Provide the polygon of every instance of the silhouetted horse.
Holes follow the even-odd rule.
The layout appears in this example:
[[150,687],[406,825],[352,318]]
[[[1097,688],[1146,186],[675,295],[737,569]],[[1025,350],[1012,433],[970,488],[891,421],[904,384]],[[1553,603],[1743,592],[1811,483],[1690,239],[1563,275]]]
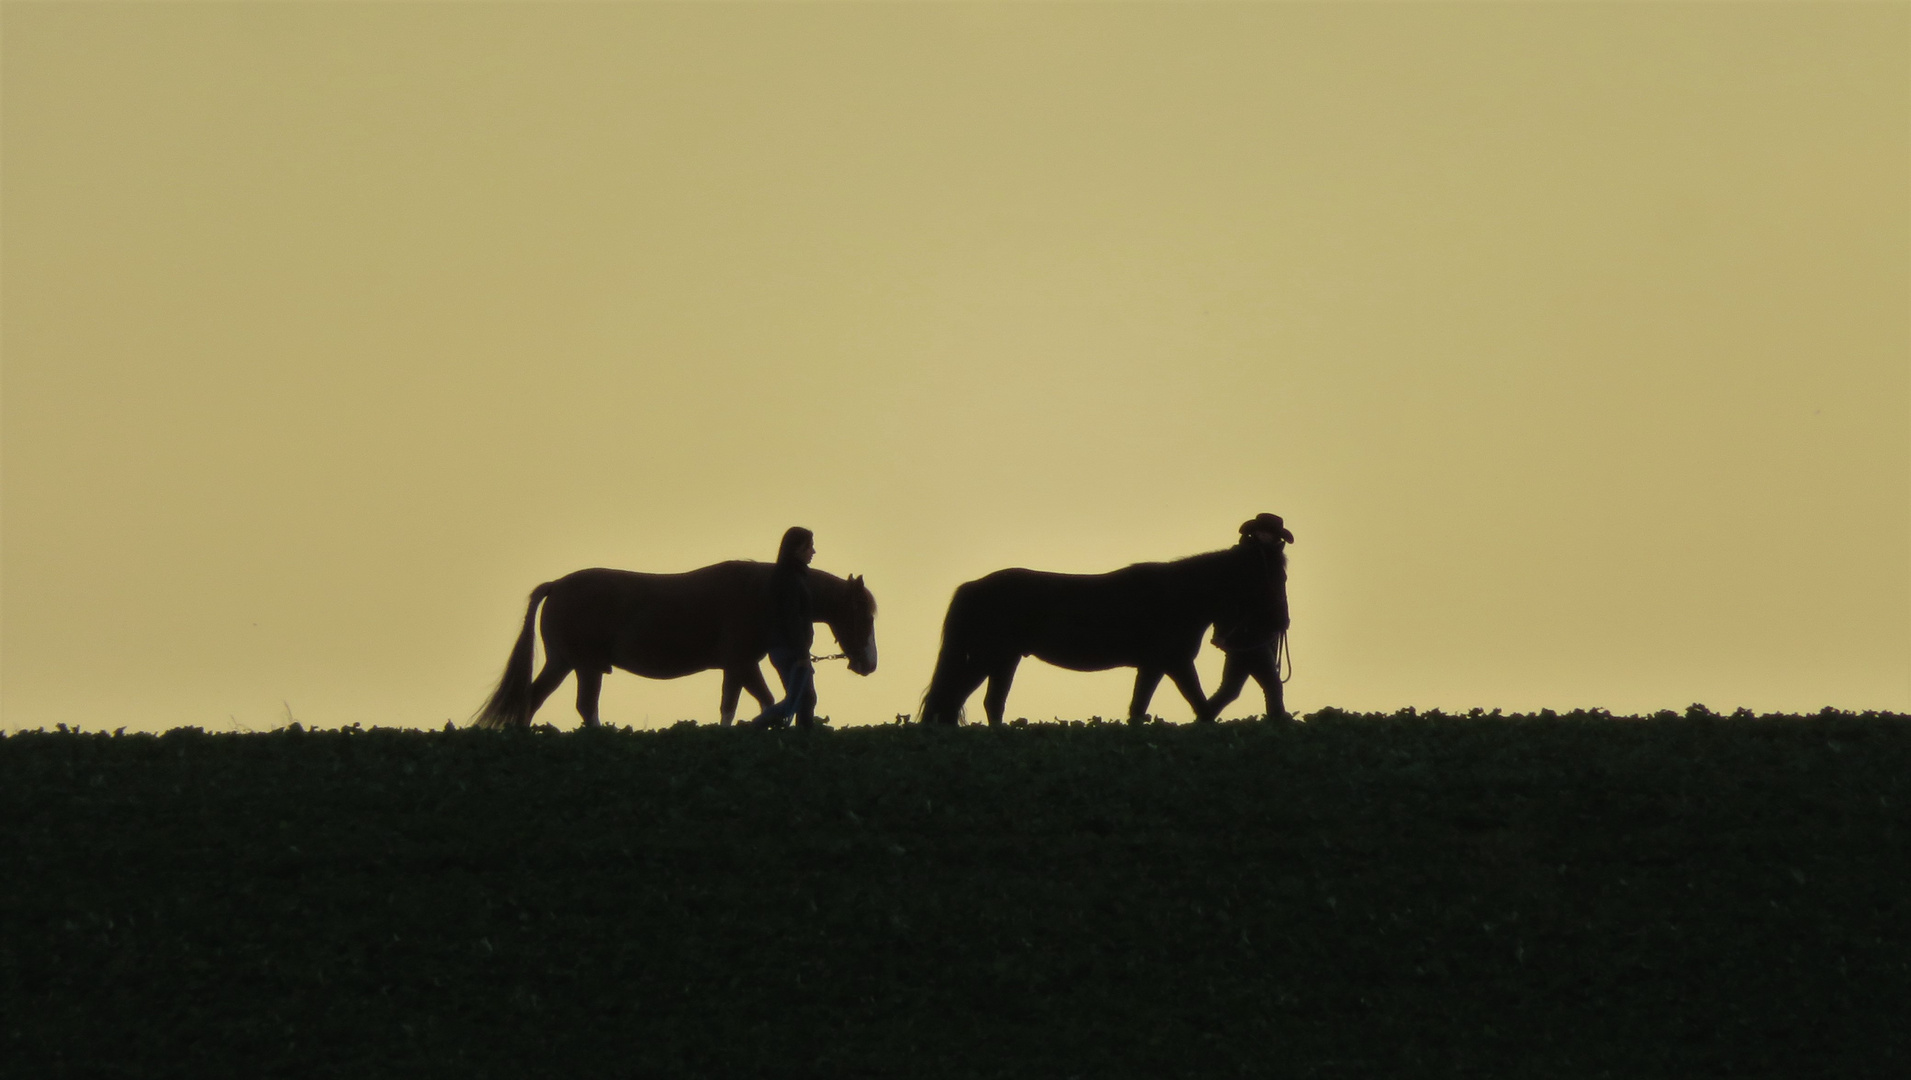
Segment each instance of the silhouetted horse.
[[[680,574],[651,574],[600,568],[581,570],[533,589],[522,628],[496,690],[474,718],[477,727],[528,726],[534,713],[570,672],[577,674],[577,707],[586,727],[599,724],[597,706],[602,677],[616,667],[650,678],[676,678],[711,669],[724,671],[720,723],[732,723],[740,691],[747,690],[766,708],[774,702],[758,667],[769,646],[771,564],[739,559]],[[878,666],[874,636],[875,600],[860,577],[840,578],[812,568],[807,574],[816,618],[830,626],[854,673],[866,676]],[[541,601],[545,663],[534,682],[531,677],[534,625]]]
[[1015,670],[1025,655],[1080,672],[1132,666],[1139,669],[1129,709],[1130,720],[1142,718],[1163,674],[1169,677],[1194,709],[1197,722],[1212,720],[1215,714],[1202,694],[1194,662],[1209,624],[1241,621],[1254,606],[1269,604],[1280,573],[1261,544],[1241,546],[1167,562],[1140,563],[1100,575],[1069,575],[1016,568],[998,571],[958,587],[947,610],[938,660],[920,711],[923,723],[958,723],[964,703],[986,678],[990,685],[983,701],[990,724],[1000,724]]

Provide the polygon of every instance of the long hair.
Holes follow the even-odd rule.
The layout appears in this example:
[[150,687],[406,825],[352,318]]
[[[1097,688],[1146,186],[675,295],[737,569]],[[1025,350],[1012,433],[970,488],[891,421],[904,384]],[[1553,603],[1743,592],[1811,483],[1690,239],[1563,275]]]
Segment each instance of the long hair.
[[813,534],[811,530],[800,526],[793,526],[786,530],[781,540],[776,561],[779,566],[787,566],[792,565],[801,567],[796,558],[806,545],[813,543]]
[[531,685],[536,612],[551,589],[553,582],[539,584],[531,593],[521,632],[515,643],[498,684],[488,700],[473,717],[472,725],[479,728],[497,729],[509,726],[524,727],[529,725],[531,711],[529,693]]

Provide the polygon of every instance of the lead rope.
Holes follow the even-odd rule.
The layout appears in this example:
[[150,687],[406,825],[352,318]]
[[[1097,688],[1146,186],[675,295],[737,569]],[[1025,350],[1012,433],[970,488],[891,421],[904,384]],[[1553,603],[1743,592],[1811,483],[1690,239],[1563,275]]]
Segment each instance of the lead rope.
[[[1292,670],[1292,659],[1286,630],[1282,630],[1279,635],[1275,644],[1275,668],[1280,684],[1284,685],[1291,680]],[[1261,550],[1264,571],[1272,573],[1271,557],[1279,557],[1277,552],[1271,556],[1264,546],[1257,545]],[[1283,599],[1285,595],[1285,580],[1282,584]],[[1285,654],[1285,663],[1282,662]]]
[[810,655],[809,659],[813,663],[839,659],[847,659],[847,653],[839,653],[826,656]]

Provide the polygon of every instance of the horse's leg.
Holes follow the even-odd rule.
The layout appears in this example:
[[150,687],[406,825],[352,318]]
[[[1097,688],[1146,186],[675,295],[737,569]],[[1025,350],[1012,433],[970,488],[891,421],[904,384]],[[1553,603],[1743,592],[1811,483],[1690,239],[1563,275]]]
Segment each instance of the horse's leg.
[[800,688],[793,692],[797,695],[798,704],[794,714],[796,726],[805,730],[814,726],[815,708],[818,698],[814,682],[814,667],[808,660],[799,661],[796,671],[796,678]]
[[1143,666],[1138,669],[1128,716],[1129,724],[1139,724],[1145,722],[1149,704],[1163,675],[1162,669]]
[[742,688],[750,693],[759,705],[759,711],[766,709],[775,704],[776,700],[762,675],[759,664],[754,663],[744,670]]
[[[1206,703],[1205,714],[1211,718],[1215,717],[1238,697],[1252,671],[1252,665],[1245,651],[1225,653],[1225,664],[1220,683],[1214,694]],[[1204,710],[1197,710],[1198,716]]]
[[743,689],[746,676],[736,668],[724,668],[723,675],[720,708],[720,726],[727,727],[732,725],[740,695]]
[[1208,700],[1201,689],[1199,678],[1192,657],[1167,670],[1167,674],[1193,709],[1196,723],[1212,722],[1216,714],[1210,710]]
[[1018,655],[1012,655],[990,669],[987,676],[988,688],[984,700],[985,710],[990,726],[1000,726],[1003,720],[1007,697],[1020,659]]
[[603,676],[602,672],[593,668],[580,667],[577,671],[577,709],[583,720],[584,726],[594,728],[599,726],[598,701]]
[[742,672],[742,688],[748,691],[758,703],[758,714],[749,722],[755,727],[764,719],[764,714],[778,701],[770,690],[761,672],[760,663],[752,663]]
[[547,659],[545,665],[530,687],[528,698],[528,707],[521,722],[527,727],[535,713],[570,673],[572,669],[568,665]]
[[921,706],[922,723],[954,726],[959,723],[967,700],[987,677],[974,663],[939,656],[936,671]]
[[953,726],[959,723],[967,701],[986,679],[986,674],[970,666],[952,675],[944,675],[942,686],[938,688],[934,682],[924,700],[922,710],[924,722]]

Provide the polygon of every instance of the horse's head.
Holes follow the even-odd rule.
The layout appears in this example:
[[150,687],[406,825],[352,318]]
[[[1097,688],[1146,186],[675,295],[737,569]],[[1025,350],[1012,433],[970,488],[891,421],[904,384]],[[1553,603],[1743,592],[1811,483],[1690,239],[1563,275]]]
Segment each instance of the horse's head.
[[877,649],[874,632],[876,602],[860,575],[849,575],[846,601],[828,622],[846,658],[850,670],[859,675],[868,675],[877,668]]

